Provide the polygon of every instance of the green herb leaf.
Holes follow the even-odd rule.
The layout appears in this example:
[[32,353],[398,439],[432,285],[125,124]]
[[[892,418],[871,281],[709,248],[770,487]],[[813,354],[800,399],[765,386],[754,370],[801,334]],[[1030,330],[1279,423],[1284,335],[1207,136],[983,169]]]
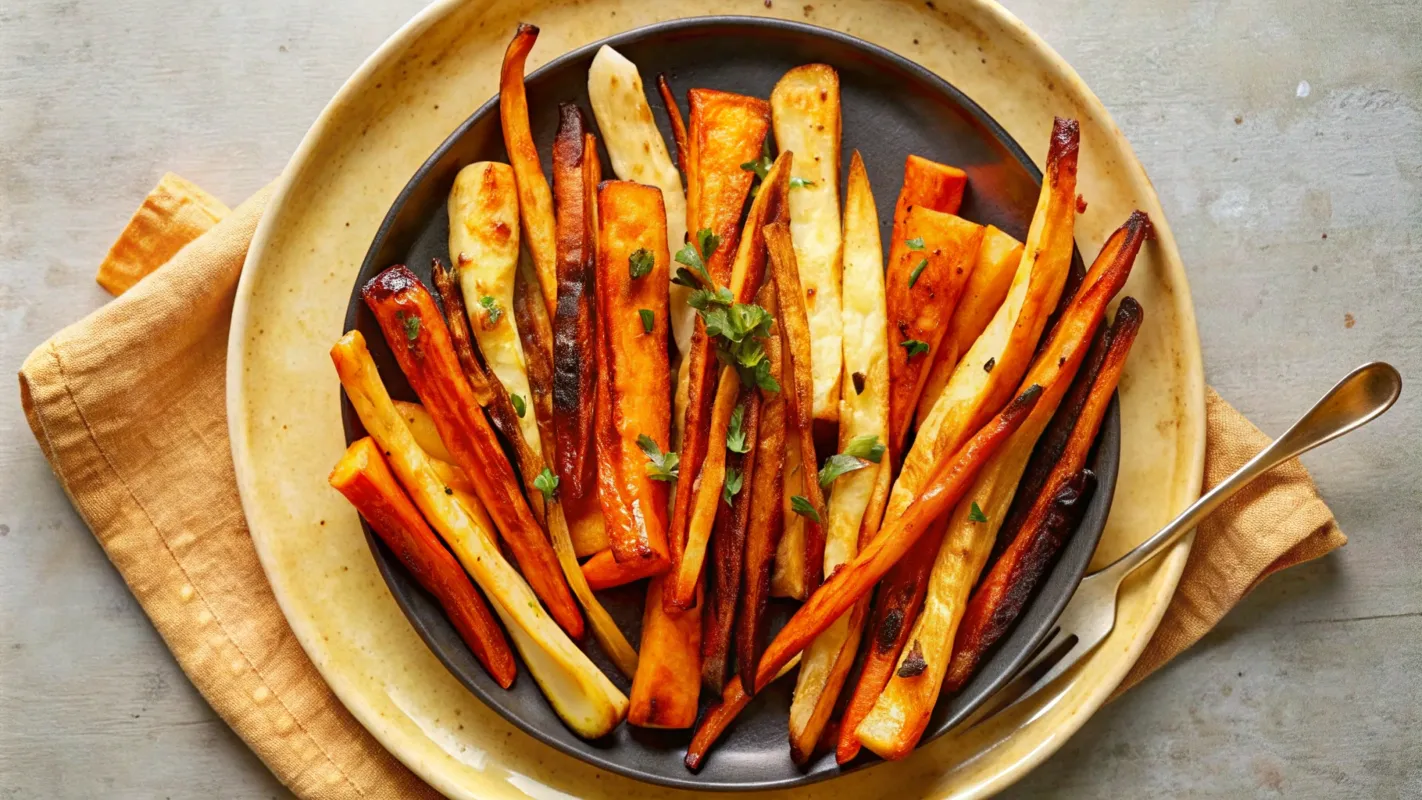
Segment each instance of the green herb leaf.
[[884,444],[880,443],[877,435],[869,434],[852,437],[845,450],[845,454],[868,460],[874,463],[880,463],[886,449]]
[[396,311],[396,319],[402,324],[408,345],[414,345],[417,341],[421,325],[421,321],[419,317],[405,314],[403,311]]
[[726,467],[722,490],[722,499],[728,506],[732,505],[734,497],[740,492],[743,482],[743,475],[740,470],[730,467]]
[[[679,267],[676,271],[671,279],[671,283],[687,287],[696,290],[700,290],[704,285],[700,278],[692,272],[684,267]],[[687,245],[682,251],[691,250],[691,245]],[[681,252],[677,254],[680,256]]]
[[829,458],[819,472],[819,480],[821,487],[828,488],[831,483],[839,477],[847,473],[868,467],[870,462],[854,456],[842,453],[833,455]]
[[654,267],[655,260],[651,251],[645,248],[640,248],[629,255],[629,274],[632,279],[637,279],[648,275]]
[[911,339],[907,339],[899,344],[907,350],[907,358],[910,359],[919,354],[929,352],[929,345],[921,340]]
[[524,418],[526,411],[526,401],[521,395],[515,394],[510,394],[510,401],[516,413],[519,418]]
[[642,325],[645,334],[651,334],[655,323],[655,314],[652,310],[646,309],[639,309],[638,312]]
[[988,518],[976,502],[972,500],[968,516],[969,521],[980,523],[988,522]]
[[534,485],[545,497],[548,501],[552,501],[559,485],[559,478],[546,466],[534,480]]
[[789,181],[789,188],[811,187],[815,186],[815,182],[798,177],[791,177]]
[[912,250],[920,251],[925,249],[925,241],[920,237],[918,238],[906,240],[906,244],[909,249]]
[[821,517],[814,507],[806,497],[796,495],[791,498],[792,511],[817,523],[821,523]]
[[639,447],[649,459],[649,463],[644,466],[645,472],[651,479],[667,482],[673,482],[677,480],[679,475],[679,455],[675,452],[668,452],[663,454],[653,439],[647,435],[643,434],[638,436],[637,443]]
[[728,307],[734,304],[734,297],[728,289],[723,287],[713,291],[699,288],[689,294],[687,302],[693,308],[699,311],[705,311],[713,305],[718,305]]
[[913,288],[922,273],[929,263],[927,258],[923,258],[913,270],[909,277],[908,284],[909,288]]
[[734,453],[744,454],[748,452],[750,448],[743,425],[745,406],[737,405],[732,413],[726,439],[726,448]]
[[755,385],[763,391],[777,393],[781,391],[781,386],[775,379],[771,373],[771,366],[768,360],[762,360],[755,366],[753,374]]
[[761,155],[758,159],[741,164],[741,169],[747,171],[751,171],[755,173],[758,179],[763,180],[773,165],[773,160],[770,155],[770,147],[769,136],[763,142]]
[[709,260],[721,243],[721,239],[709,229],[702,229],[696,232],[697,243],[703,260]]
[[486,318],[489,325],[496,325],[505,313],[494,297],[486,295],[479,298],[479,303],[485,310]]

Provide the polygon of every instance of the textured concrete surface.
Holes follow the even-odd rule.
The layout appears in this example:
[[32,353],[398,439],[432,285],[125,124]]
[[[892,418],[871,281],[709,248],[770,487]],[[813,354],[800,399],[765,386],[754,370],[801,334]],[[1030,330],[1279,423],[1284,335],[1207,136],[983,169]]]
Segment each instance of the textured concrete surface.
[[[1266,431],[1275,435],[1347,369],[1369,359],[1390,359],[1412,381],[1422,371],[1422,74],[1422,5],[1412,0],[1167,0],[1009,0],[1008,5],[1070,61],[1110,108],[1155,182],[1189,268],[1209,381]],[[138,200],[165,169],[189,176],[233,205],[275,175],[323,104],[364,56],[422,5],[418,0],[210,3],[115,1],[0,3],[0,367],[11,372],[45,336],[105,301],[92,270]],[[1305,459],[1352,541],[1339,555],[1271,578],[1194,650],[1101,713],[1043,767],[1008,793],[1012,796],[1422,797],[1422,502],[1422,400],[1410,385],[1398,407],[1380,422]],[[14,390],[0,394],[0,798],[270,797],[284,791],[194,692],[51,476],[25,425]]]

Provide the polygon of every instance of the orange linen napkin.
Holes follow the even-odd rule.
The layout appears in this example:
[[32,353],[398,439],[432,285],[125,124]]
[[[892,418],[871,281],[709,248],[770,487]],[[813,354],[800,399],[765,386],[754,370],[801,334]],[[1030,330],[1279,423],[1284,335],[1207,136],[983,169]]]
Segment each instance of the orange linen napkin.
[[[28,357],[19,374],[23,405],[34,433],[62,485],[195,685],[213,707],[286,785],[301,797],[421,797],[435,794],[376,743],[342,706],[296,642],[263,575],[244,521],[234,479],[225,415],[224,376],[228,324],[239,272],[268,193],[265,189],[231,213],[185,180],[166,178],[137,214],[106,262],[99,282],[125,288],[104,277],[114,271],[133,280],[152,272],[115,301],[57,334]],[[1273,572],[1326,554],[1346,541],[1303,467],[1295,461],[1256,482],[1200,526],[1179,587],[1157,632],[1120,690],[1130,687],[1200,638],[1257,583]],[[1205,485],[1208,489],[1261,449],[1269,439],[1210,390]]]

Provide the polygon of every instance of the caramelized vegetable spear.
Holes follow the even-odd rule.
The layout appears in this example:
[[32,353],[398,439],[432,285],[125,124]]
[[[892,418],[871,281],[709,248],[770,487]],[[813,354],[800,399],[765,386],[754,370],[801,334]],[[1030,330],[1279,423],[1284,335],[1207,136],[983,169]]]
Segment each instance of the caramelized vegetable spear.
[[957,503],[982,467],[1005,443],[1030,414],[1041,394],[1040,387],[1032,386],[963,446],[938,473],[933,483],[903,516],[895,520],[848,565],[825,582],[795,614],[766,649],[756,667],[756,687],[762,689],[796,655],[870,589],[909,549],[931,523]]
[[805,585],[812,590],[819,585],[822,576],[825,542],[823,523],[826,513],[823,492],[818,480],[813,431],[813,380],[811,366],[811,337],[789,229],[783,222],[765,226],[764,235],[773,270],[780,310],[780,326],[788,381],[784,388],[789,394],[789,412],[799,439],[799,448],[802,467],[798,476],[804,494],[798,503],[792,498],[798,513],[805,518],[804,555]]
[[374,441],[366,436],[350,446],[329,477],[330,484],[344,495],[419,583],[436,598],[461,637],[488,672],[502,688],[508,689],[515,679],[517,668],[503,631],[459,564],[442,545],[401,487]]
[[[389,459],[390,466],[415,503],[484,592],[505,625],[526,666],[559,716],[580,736],[593,739],[612,731],[626,714],[627,699],[541,608],[535,595],[523,578],[503,557],[494,542],[492,527],[482,509],[471,509],[451,495],[399,415],[384,386],[362,335],[354,330],[335,343],[331,355],[342,384],[363,425]],[[410,337],[412,347],[436,349],[427,330]],[[457,455],[463,448],[462,443],[451,448]],[[421,322],[421,329],[436,327]],[[470,477],[480,481],[478,472]]]
[[474,482],[479,497],[515,556],[523,573],[553,617],[573,637],[582,637],[584,623],[562,574],[554,550],[532,514],[515,475],[476,400],[454,352],[449,331],[429,292],[405,266],[394,266],[374,277],[362,290],[363,298],[374,314],[404,374],[432,417],[442,439],[457,463]]
[[661,192],[653,187],[622,181],[605,182],[598,192],[600,220],[596,284],[600,363],[597,405],[606,412],[597,416],[597,450],[599,495],[614,560],[622,563],[662,562],[662,571],[670,564],[666,538],[668,486],[674,475],[650,473],[644,438],[660,453],[668,450],[670,425],[669,368],[667,348],[668,317],[667,273],[670,260]]
[[944,683],[945,691],[958,691],[970,678],[983,657],[1008,630],[1081,517],[1094,485],[1094,476],[1082,469],[1120,378],[1130,348],[1138,331],[1143,317],[1140,305],[1128,296],[1120,304],[1099,373],[1086,384],[1090,392],[1074,423],[1067,445],[1042,485],[1033,491],[1027,513],[1019,528],[1003,528],[1011,543],[974,592],[956,634],[953,654]]
[[558,300],[554,321],[554,342],[553,425],[556,443],[555,464],[562,495],[571,501],[583,498],[596,482],[593,427],[596,408],[594,379],[599,368],[595,341],[593,283],[596,249],[596,188],[600,180],[600,166],[593,141],[576,104],[560,105],[560,125],[553,149],[554,186],[557,202],[557,246]]
[[[885,518],[892,519],[904,513],[925,485],[929,483],[944,456],[955,451],[963,441],[1011,397],[1027,369],[1052,309],[1056,307],[1068,274],[1073,245],[1079,129],[1075,121],[1058,119],[1053,129],[1041,193],[1021,259],[1008,294],[984,330],[958,364],[927,419],[921,418],[913,448],[905,455],[902,470],[890,493]],[[837,756],[841,764],[854,757],[860,746],[853,732],[880,695],[895,667],[926,590],[927,564],[939,550],[925,537],[916,551],[886,576],[876,598],[871,625],[876,646],[867,651],[864,666],[843,719]]]
[[552,193],[542,168],[531,131],[524,79],[525,64],[539,33],[537,26],[521,22],[505,53],[500,75],[500,117],[505,147],[516,177],[520,212],[525,244],[531,256],[548,317],[554,316],[557,299],[557,278],[554,209]]
[[643,611],[639,666],[632,685],[628,718],[630,724],[643,727],[672,729],[689,728],[695,723],[700,693],[700,648],[703,602],[698,602],[686,610],[668,610],[661,598],[665,581],[661,575],[649,580]]
[[969,592],[979,577],[1035,442],[1058,406],[1085,357],[1108,303],[1124,283],[1150,227],[1147,218],[1138,211],[1106,242],[1076,298],[1067,307],[1051,337],[1032,364],[1023,382],[1043,386],[1043,401],[1001,453],[987,466],[955,509],[931,573],[923,610],[914,624],[909,651],[899,658],[899,667],[874,706],[855,731],[861,743],[886,759],[902,758],[910,752],[923,733],[937,699]]
[[757,387],[742,387],[726,438],[727,463],[721,503],[717,508],[712,544],[713,557],[710,563],[707,594],[709,600],[703,628],[702,651],[702,682],[711,692],[721,692],[726,678],[735,616],[740,600],[744,554],[752,501],[749,485],[755,474],[761,400]]

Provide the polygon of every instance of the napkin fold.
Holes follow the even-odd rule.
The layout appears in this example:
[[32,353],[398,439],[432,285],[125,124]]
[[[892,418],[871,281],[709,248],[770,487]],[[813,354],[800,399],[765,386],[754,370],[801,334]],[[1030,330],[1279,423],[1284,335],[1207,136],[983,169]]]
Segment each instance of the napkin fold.
[[[169,174],[149,196],[104,261],[98,281],[121,297],[47,340],[28,357],[19,374],[22,403],[32,430],[59,481],[197,689],[283,783],[300,797],[432,797],[436,794],[380,746],[340,703],[297,643],[264,577],[245,523],[235,483],[225,412],[225,355],[231,308],[247,249],[270,190],[266,188],[232,211],[188,181]],[[1259,582],[1274,572],[1326,554],[1347,542],[1304,468],[1295,460],[1253,483],[1199,527],[1181,582],[1155,635],[1117,693],[1137,683],[1204,635]],[[1208,390],[1205,488],[1213,486],[1258,452],[1270,440],[1215,393]]]

